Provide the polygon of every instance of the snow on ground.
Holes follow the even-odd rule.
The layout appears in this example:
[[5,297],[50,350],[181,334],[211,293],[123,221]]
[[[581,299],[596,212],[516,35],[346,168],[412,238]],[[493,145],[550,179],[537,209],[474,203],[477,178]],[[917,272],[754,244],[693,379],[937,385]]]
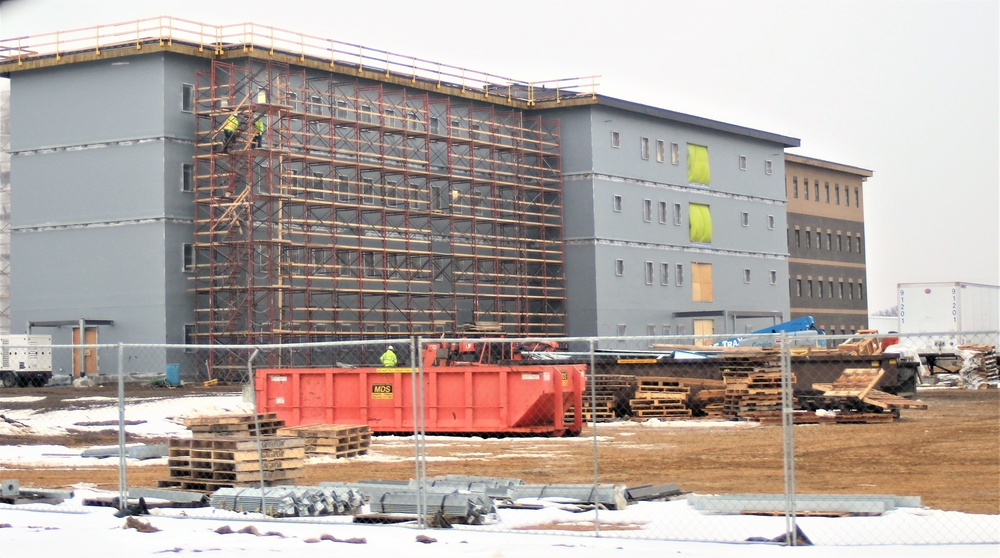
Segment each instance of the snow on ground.
[[[146,534],[124,527],[126,519],[114,517],[114,509],[82,505],[82,499],[102,493],[81,485],[71,500],[59,505],[37,504],[16,507],[0,504],[0,550],[3,556],[25,556],[43,545],[47,556],[81,552],[81,546],[106,558],[169,554],[229,557],[289,552],[300,558],[315,556],[387,556],[450,558],[457,557],[636,558],[665,555],[696,558],[757,558],[784,556],[829,558],[936,557],[997,558],[1000,544],[940,544],[1000,538],[1000,515],[981,515],[917,508],[899,508],[875,517],[798,518],[798,525],[817,546],[790,548],[761,543],[731,544],[697,542],[705,540],[744,540],[751,537],[770,539],[783,533],[786,527],[783,517],[703,514],[684,501],[638,503],[619,511],[573,513],[553,504],[541,510],[501,509],[493,522],[483,526],[460,526],[445,530],[420,530],[412,526],[357,526],[344,517],[325,518],[312,523],[295,520],[278,520],[211,509],[156,509],[143,518],[161,531]],[[146,436],[187,436],[183,417],[252,411],[240,395],[130,401],[126,415],[129,432]],[[118,466],[118,458],[82,458],[78,449],[52,445],[34,446],[0,446],[0,479],[16,478],[16,470],[28,467],[59,467]],[[85,409],[42,412],[4,409],[4,403],[15,399],[0,397],[0,414],[27,426],[7,427],[39,434],[63,434],[73,424],[118,421],[117,401],[108,397],[105,405]],[[600,426],[600,431],[624,435],[641,428],[753,428],[752,423],[721,421],[648,421]],[[517,531],[523,528],[552,524],[594,526],[595,516],[604,530],[602,537]],[[235,531],[251,526],[261,533],[276,531],[283,536],[259,536],[245,533],[219,534],[214,530],[228,525]],[[413,445],[412,437],[379,437],[379,445],[398,447]],[[371,461],[413,459],[409,457],[373,453],[351,459]],[[429,435],[427,447],[447,446],[454,438]],[[365,538],[365,545],[319,540],[324,534],[340,539]],[[165,464],[165,458],[140,461],[131,458],[128,465]],[[582,437],[566,439],[566,443],[593,443],[586,430]],[[415,541],[419,534],[438,540],[428,545]],[[503,440],[476,440],[485,443],[499,443]],[[102,401],[86,397],[90,405]]]

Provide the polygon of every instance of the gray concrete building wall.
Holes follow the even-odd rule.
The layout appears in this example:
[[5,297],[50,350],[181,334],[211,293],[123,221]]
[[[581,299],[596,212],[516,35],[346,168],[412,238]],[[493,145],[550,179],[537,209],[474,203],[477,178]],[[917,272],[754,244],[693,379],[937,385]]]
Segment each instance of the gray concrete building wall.
[[[714,333],[740,333],[782,321],[789,316],[789,302],[785,281],[788,272],[783,167],[783,150],[789,138],[755,136],[744,129],[689,117],[680,122],[668,118],[672,113],[611,101],[612,106],[576,107],[557,111],[561,123],[566,221],[568,309],[569,335],[653,335],[694,333],[694,319],[712,320]],[[687,147],[689,143],[708,147],[711,176],[709,185],[688,183]],[[711,243],[691,242],[689,204],[708,205],[713,228]],[[694,264],[711,264],[713,295],[710,302],[695,301],[692,271]],[[593,283],[582,279],[593,273]]]
[[[185,83],[193,86],[195,68],[205,66],[203,60],[163,53],[21,71],[12,80],[12,275],[12,328],[22,332],[28,322],[88,319],[115,321],[113,326],[101,326],[99,342],[183,342],[183,324],[190,321],[194,306],[188,276],[183,269],[183,244],[193,242],[193,194],[184,190],[184,166],[193,163],[194,116],[182,108]],[[54,342],[70,342],[69,328],[35,331],[53,334]]]

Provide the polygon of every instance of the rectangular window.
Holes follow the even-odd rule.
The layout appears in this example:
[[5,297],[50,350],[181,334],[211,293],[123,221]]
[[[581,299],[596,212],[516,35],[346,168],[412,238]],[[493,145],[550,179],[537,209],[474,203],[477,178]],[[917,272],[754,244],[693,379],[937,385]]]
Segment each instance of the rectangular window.
[[671,161],[673,165],[679,165],[679,143],[671,143]]
[[828,251],[832,251],[832,233],[828,232],[827,235],[827,249]]
[[841,203],[840,188],[839,184],[835,184],[835,204],[840,205]]
[[194,164],[182,164],[181,185],[181,192],[194,192]]
[[777,283],[777,271],[775,270],[771,270],[770,273],[770,284],[772,285],[776,285]]
[[864,296],[862,283],[859,282],[857,285],[857,290],[858,294],[857,298],[860,300],[863,300]]
[[713,302],[712,265],[705,263],[692,263],[692,302]]
[[616,212],[622,212],[622,197],[619,195],[614,195],[613,198],[613,210]]
[[[348,119],[349,114],[347,101],[343,99],[337,99],[335,103],[336,107],[335,112],[335,117],[344,120]],[[314,101],[319,99],[317,97],[313,97]]]
[[620,336],[626,336],[627,331],[627,327],[626,324],[618,324],[617,327],[617,335]]
[[689,241],[696,243],[711,243],[712,239],[712,224],[710,212],[710,208],[708,205],[691,203],[689,206]]
[[[396,181],[386,181],[386,207],[398,207],[401,205],[401,201]],[[478,209],[478,203],[477,205],[477,211]]]
[[816,296],[819,298],[823,298],[823,282],[821,278],[817,281],[816,288]]
[[665,286],[669,286],[669,263],[661,263],[660,270],[660,284]]
[[338,201],[343,202],[348,202],[350,199],[349,182],[346,176],[342,175],[337,176],[336,192],[337,190]]
[[662,201],[658,202],[659,216],[659,224],[666,224],[668,216],[667,203]]
[[809,201],[810,197],[810,193],[809,184],[808,178],[804,178],[803,181],[804,199]]
[[739,168],[742,172],[743,171],[747,170],[747,157],[744,155],[740,155],[739,158]]
[[814,180],[814,200],[819,203],[820,199],[819,188],[819,184],[818,180]]
[[837,235],[837,241],[838,251],[843,251],[842,236],[839,232]]
[[645,280],[647,285],[652,285],[654,280],[654,267],[653,262],[649,261],[645,261]]
[[313,273],[316,275],[327,275],[329,272],[328,268],[331,262],[330,257],[331,253],[329,249],[314,249],[310,251],[312,262]]
[[616,259],[615,264],[615,274],[620,277],[623,276],[624,270],[624,263],[622,259]]
[[765,174],[767,175],[771,175],[773,171],[773,167],[772,162],[771,160],[765,160]]
[[668,324],[662,324],[661,329],[662,335],[670,335],[671,333],[671,326]]
[[[186,345],[192,345],[196,344],[196,326],[193,324],[184,324],[183,343]],[[184,352],[193,352],[196,350],[187,346],[184,350]]]
[[802,280],[797,278],[796,283],[796,296],[801,298],[802,294]]
[[646,331],[647,336],[654,336],[656,333],[656,326],[653,324],[647,324]]
[[742,212],[741,215],[741,223],[742,227],[749,227],[749,213],[747,212]]
[[194,86],[191,84],[182,84],[181,111],[190,113],[194,111]]
[[830,186],[828,182],[825,182],[825,203],[830,203]]
[[855,187],[854,191],[855,195],[855,208],[860,207],[860,192],[858,187]]
[[775,227],[775,218],[773,215],[769,215],[767,219],[767,228],[772,231]]
[[194,246],[188,243],[182,244],[182,271],[186,273],[195,272],[195,253]]
[[683,286],[684,282],[683,271],[683,264],[676,264],[675,269],[675,286]]
[[611,146],[614,148],[620,148],[620,134],[616,131],[611,131]]
[[665,142],[662,140],[656,140],[656,146],[657,162],[663,163],[665,160]]
[[799,229],[795,229],[794,234],[795,242],[795,246],[797,247],[801,247],[801,236],[800,231]]
[[745,284],[747,284],[751,283],[751,271],[749,268],[745,268],[743,272],[743,279]]
[[372,110],[372,105],[365,103],[360,105],[360,113],[359,117],[361,122],[371,124],[374,120],[374,114]]
[[808,279],[807,283],[808,293],[808,297],[811,298],[813,297],[813,281]]
[[845,199],[845,205],[849,207],[850,205],[850,191],[849,187],[845,185],[844,189]]
[[641,157],[644,161],[649,159],[649,139],[645,137],[641,137],[640,141],[641,151]]
[[435,134],[440,134],[440,121],[438,117],[430,117],[429,122],[429,129],[430,133]]
[[860,254],[861,252],[861,238],[862,237],[858,236],[855,238],[856,244],[856,252]]
[[375,205],[375,200],[376,190],[373,179],[363,179],[362,190],[362,203],[368,205]]
[[842,299],[844,298],[844,284],[842,280],[839,283],[839,298]]
[[652,216],[652,202],[648,199],[643,199],[643,218],[644,222],[651,222]]
[[410,110],[407,114],[407,128],[412,131],[422,131],[422,126],[423,122],[419,114],[415,111]]
[[673,204],[673,225],[681,225],[681,204]]
[[798,179],[797,177],[793,177],[793,196],[795,199],[799,198],[799,188]]
[[855,299],[854,298],[854,287],[852,283],[848,283],[848,298],[851,300]]
[[309,99],[308,112],[315,114],[323,114],[322,98],[318,95],[312,95]]
[[708,150],[706,146],[691,144],[687,144],[688,151],[687,168],[687,175],[689,183],[708,185],[710,182],[710,171]]
[[377,277],[377,271],[375,267],[375,260],[373,252],[362,252],[362,275],[365,277]]
[[811,231],[807,230],[805,233],[806,246],[804,247],[808,248],[811,248]]
[[327,199],[327,193],[325,190],[323,180],[323,175],[319,173],[313,173],[309,188],[311,196],[314,199],[320,200]]

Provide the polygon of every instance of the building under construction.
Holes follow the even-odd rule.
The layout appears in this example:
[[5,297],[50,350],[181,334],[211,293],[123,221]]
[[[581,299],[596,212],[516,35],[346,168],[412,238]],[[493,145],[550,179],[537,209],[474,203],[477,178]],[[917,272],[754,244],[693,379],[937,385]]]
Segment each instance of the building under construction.
[[161,342],[225,346],[453,332],[475,322],[512,336],[623,336],[738,333],[783,321],[789,312],[783,149],[800,144],[793,138],[598,95],[594,78],[527,82],[253,24],[210,26],[173,18],[154,19],[0,41],[0,75],[11,79],[11,312],[13,329],[49,328],[56,343]]

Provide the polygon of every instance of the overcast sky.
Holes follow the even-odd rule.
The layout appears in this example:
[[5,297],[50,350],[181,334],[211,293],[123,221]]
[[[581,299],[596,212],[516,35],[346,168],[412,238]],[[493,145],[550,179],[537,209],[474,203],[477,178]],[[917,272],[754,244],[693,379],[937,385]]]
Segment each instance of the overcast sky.
[[905,1],[737,1],[537,0],[473,1],[189,0],[0,0],[0,38],[14,37],[169,14],[214,25],[250,21],[528,81],[600,74],[601,94],[802,139],[802,146],[790,152],[874,170],[864,189],[870,311],[894,306],[897,282],[956,281],[1000,284],[1000,95],[998,62],[1000,13],[997,0]]

